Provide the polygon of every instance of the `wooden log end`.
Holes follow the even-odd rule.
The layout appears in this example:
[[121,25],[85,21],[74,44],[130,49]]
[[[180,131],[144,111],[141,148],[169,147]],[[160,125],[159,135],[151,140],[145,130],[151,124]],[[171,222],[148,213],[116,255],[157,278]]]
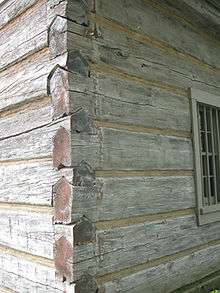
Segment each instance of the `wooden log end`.
[[90,68],[89,61],[81,54],[79,50],[75,50],[77,51],[72,51],[68,54],[68,58],[67,63],[68,69],[69,71],[78,73],[82,75],[82,76],[89,77],[90,75]]
[[93,119],[88,111],[82,109],[73,114],[71,120],[72,130],[78,133],[84,133],[90,135],[96,135],[97,133],[97,129]]
[[78,258],[77,251],[78,251],[77,246],[88,243],[94,242],[96,238],[96,234],[95,225],[85,217],[82,217],[78,222],[72,225],[55,225],[55,238],[54,251],[55,261],[56,275],[57,279],[70,282],[76,282],[76,277],[74,271],[74,263],[78,262]]
[[60,127],[56,134],[55,135],[53,141],[53,166],[58,169],[62,169],[60,168],[71,166],[71,139],[70,134],[64,127]]
[[71,186],[64,176],[53,186],[53,193],[54,213],[54,223],[70,224],[71,222],[71,208],[72,194],[72,190]]
[[70,114],[70,107],[69,90],[68,73],[67,71],[59,66],[56,66],[52,71],[49,76],[48,79],[48,95],[51,96],[53,105],[53,119],[57,119],[66,116]]
[[95,225],[90,221],[84,217],[74,226],[73,230],[74,240],[74,245],[80,245],[89,242],[94,242],[96,238],[96,232]]
[[81,25],[85,26],[89,26],[88,13],[91,12],[96,12],[94,11],[95,7],[95,0],[79,0],[75,1],[70,1],[68,2],[67,13],[68,18],[72,20],[78,24]]
[[67,12],[67,10],[68,0],[61,0],[63,1],[57,0],[50,0],[46,2],[48,3],[47,4],[48,20],[53,19],[54,15],[57,15],[66,16]]
[[48,31],[48,41],[50,50],[51,58],[56,58],[54,57],[64,54],[66,51],[67,53],[67,33],[64,32],[67,32],[67,19],[58,15],[53,19],[53,20],[50,25]]
[[74,252],[73,247],[69,241],[63,236],[55,242],[54,252],[55,256],[55,258],[56,278],[61,280],[64,281],[68,280],[72,280],[73,277],[72,272],[72,265]]
[[93,277],[88,274],[84,274],[77,282],[76,280],[75,289],[75,293],[97,293],[98,291],[98,286],[96,281]]

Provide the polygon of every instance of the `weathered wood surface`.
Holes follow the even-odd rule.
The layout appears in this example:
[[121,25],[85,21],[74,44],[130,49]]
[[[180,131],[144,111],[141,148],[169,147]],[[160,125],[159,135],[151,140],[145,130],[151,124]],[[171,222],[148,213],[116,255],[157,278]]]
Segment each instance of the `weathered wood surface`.
[[37,128],[22,134],[13,136],[6,139],[0,140],[1,151],[0,154],[0,161],[26,160],[43,158],[52,156],[53,144],[53,138],[61,125],[62,125],[69,129],[70,120],[68,116],[67,118],[53,123],[47,124],[46,126]]
[[[110,72],[114,69],[122,70],[127,74],[136,76],[152,82],[157,86],[159,81],[163,87],[172,90],[172,87],[177,87],[177,90],[185,92],[190,86],[215,93],[219,93],[219,74],[214,72],[209,68],[204,68],[181,59],[173,54],[166,54],[159,48],[155,48],[148,44],[144,43],[139,37],[136,41],[132,36],[125,34],[123,30],[112,28],[111,23],[106,26],[109,28],[99,27],[102,37],[93,40],[80,36],[86,33],[80,30],[78,26],[70,21],[66,22],[61,18],[57,18],[53,25],[51,32],[51,41],[54,45],[52,54],[55,56],[65,52],[68,43],[69,57],[68,64],[69,70],[79,72],[85,76],[90,69],[89,60],[100,63],[100,69]],[[111,66],[105,70],[105,65]],[[79,52],[82,57],[80,62]],[[67,35],[65,36],[65,31]],[[68,41],[66,42],[66,37]]]
[[54,228],[52,224],[52,215],[46,213],[28,212],[4,210],[0,209],[0,226],[1,234],[0,245],[2,245],[36,255],[48,258],[53,259],[54,232]]
[[15,104],[22,103],[38,98],[47,96],[47,79],[51,71],[56,64],[60,64],[61,66],[65,66],[66,60],[66,56],[61,56],[54,60],[50,60],[49,50],[46,49],[40,53],[35,54],[26,60],[15,65],[0,73],[0,77],[1,81],[0,86],[0,110],[11,107]]
[[[219,37],[219,28],[220,22],[218,17],[219,13],[218,9],[216,9],[218,5],[218,1],[213,1],[209,3],[202,0],[198,2],[196,1],[182,1],[178,0],[174,2],[171,0],[164,0],[166,1],[157,0],[156,2],[151,0],[145,0],[145,3],[154,7],[163,14],[165,13],[167,15],[175,18],[183,24],[190,27],[198,33],[206,38],[211,39],[212,41],[217,41]],[[216,39],[214,40],[213,37]]]
[[[51,92],[54,108],[54,115],[59,117],[65,114],[74,113],[82,107],[91,113],[90,114],[100,120],[122,123],[134,124],[146,127],[159,128],[165,128],[191,132],[189,101],[186,97],[182,97],[150,86],[140,84],[130,81],[120,79],[114,76],[97,73],[91,69],[90,73],[90,77],[83,77],[77,73],[68,72],[58,67],[50,79],[50,94]],[[63,99],[65,89],[65,99]]]
[[[74,264],[74,259],[69,259],[68,266],[69,267],[72,261],[72,278],[75,280],[79,279],[85,271],[93,276],[103,276],[103,275],[131,267],[145,262],[152,261],[161,257],[177,253],[186,249],[190,249],[197,246],[205,244],[213,240],[219,240],[219,223],[203,227],[202,229],[196,225],[195,216],[184,216],[182,217],[143,223],[127,226],[102,229],[97,225],[99,228],[96,232],[96,241],[93,245],[87,244],[88,258]],[[78,254],[83,247],[79,246]],[[89,257],[92,253],[94,257]],[[87,250],[83,250],[84,254]],[[66,276],[69,277],[70,273]]]
[[23,108],[19,111],[10,115],[10,113],[4,117],[1,118],[1,113],[0,116],[0,140],[26,132],[36,128],[41,127],[50,123],[52,119],[52,110],[49,98],[45,97],[47,98],[32,103]]
[[24,203],[46,205],[51,205],[52,199],[52,185],[56,183],[59,180],[60,176],[57,172],[53,170],[52,162],[44,160],[36,162],[22,162],[15,164],[4,164],[0,165],[0,175],[1,179],[0,188],[0,202],[11,202]]
[[55,275],[55,269],[52,267],[47,267],[47,266],[32,262],[31,259],[26,261],[23,255],[12,255],[0,252],[0,265],[1,269],[0,280],[0,284],[18,292],[17,291],[19,287],[19,292],[23,292],[30,293],[28,292],[40,293],[47,292],[54,293],[63,292],[63,284],[56,282]]
[[104,286],[106,293],[114,293],[118,292],[129,293],[152,292],[150,293],[176,292],[176,290],[186,284],[190,284],[207,275],[207,273],[214,273],[220,264],[219,253],[220,255],[220,246],[217,245],[212,247],[212,246],[202,250],[177,259],[172,259],[168,262],[154,267],[150,267],[121,278],[121,280],[118,276],[115,280],[107,282]]
[[12,0],[5,1],[5,0],[4,1],[0,1],[0,29],[15,18],[32,6],[34,4],[38,1],[36,0],[17,0],[16,2]]
[[177,10],[179,10],[182,5],[184,5],[184,13],[187,17],[191,19],[197,23],[199,27],[204,29],[208,32],[213,34],[216,38],[217,39],[219,39],[219,29],[220,23],[219,19],[220,15],[219,10],[219,2],[214,0],[208,3],[207,1],[202,0],[198,2],[196,1],[188,1],[190,0],[182,1],[177,1],[170,3],[171,1],[167,0],[169,1],[164,1],[173,7]]
[[108,220],[121,219],[149,214],[160,213],[195,207],[194,184],[193,178],[189,176],[172,176],[164,177],[161,175],[154,177],[147,176],[137,177],[107,177],[101,177],[95,178],[95,174],[85,164],[75,169],[72,185],[64,178],[57,182],[54,191],[55,221],[66,223],[71,223],[84,214],[93,222]]
[[185,88],[185,84],[201,86],[203,82],[218,88],[220,79],[219,76],[219,71],[212,71],[212,67],[208,68],[200,66],[177,56],[174,54],[168,54],[159,48],[154,48],[151,44],[147,44],[138,39],[132,38],[131,35],[129,39],[123,31],[111,31],[111,25],[106,29],[101,27],[100,32],[102,36],[107,42],[109,44],[109,48],[104,50],[106,54],[102,53],[102,58],[101,60],[107,63],[112,62],[113,66],[115,61],[116,66],[125,70],[125,66],[119,67],[117,60],[120,58],[122,62],[129,65],[129,73],[132,74],[132,65],[136,65],[137,69],[133,72],[137,74],[142,71],[142,76],[146,67],[152,67],[155,71],[160,68],[166,71],[166,70],[170,72],[170,74],[176,75],[176,79],[181,83],[181,75],[183,79],[182,84]]
[[70,19],[76,23],[80,25],[85,27],[89,27],[90,25],[88,17],[88,13],[95,10],[94,9],[95,7],[94,0],[85,0],[81,1],[77,0],[76,1],[62,0],[63,1],[57,0],[49,0],[47,1],[48,11],[48,20],[50,21],[54,19],[57,15]]
[[[190,27],[184,26],[177,21],[164,15],[159,13],[149,6],[145,5],[144,1],[139,0],[134,2],[132,1],[126,1],[126,5],[124,5],[124,1],[118,1],[113,4],[106,0],[97,1],[96,10],[97,14],[116,21],[122,24],[131,30],[145,34],[152,37],[155,40],[159,40],[183,53],[190,55],[214,67],[220,67],[219,56],[219,47],[213,42],[210,47],[210,42],[203,38],[192,30]],[[183,35],[184,37],[184,43],[183,40]]]
[[[85,111],[80,111],[72,117],[72,128],[71,133],[67,132],[70,128],[70,123],[69,118],[65,118],[59,123],[54,123],[45,127],[36,129],[29,132],[0,141],[1,152],[0,157],[1,161],[39,158],[52,155],[52,149],[55,161],[55,167],[71,165],[77,166],[83,160],[87,161],[94,169],[154,169],[192,169],[192,145],[189,139],[157,135],[150,133],[140,133],[131,131],[100,127],[95,127],[94,123],[90,118]],[[63,157],[63,153],[59,151],[59,146],[70,151],[65,152],[66,159],[62,163]],[[56,146],[53,148],[52,141],[57,140]],[[65,143],[63,141],[63,135],[68,137]],[[61,135],[56,131],[60,128]],[[137,140],[138,142],[138,152],[137,149]],[[123,158],[122,162],[120,158]]]
[[[41,49],[47,46],[47,26],[46,19],[47,21],[46,8],[46,4],[42,1],[40,1],[37,6],[34,7],[33,11],[24,16],[15,24],[6,30],[7,29],[0,30],[0,38],[1,42],[0,49],[0,70],[1,70],[30,54],[36,52]],[[10,48],[10,50],[7,49]]]
[[[75,127],[73,121],[73,131],[82,132],[80,133],[72,133],[72,144],[71,148],[72,152],[71,158],[69,158],[69,162],[64,160],[64,165],[69,163],[75,166],[79,164],[83,160],[87,162],[93,169],[99,170],[103,169],[108,170],[125,170],[166,169],[186,169],[190,170],[193,168],[192,159],[192,147],[191,140],[179,138],[158,135],[147,133],[141,133],[124,130],[100,127],[96,129],[93,128],[89,129],[90,125],[89,121],[85,128],[84,122],[87,122],[86,117],[83,113],[81,121],[82,125],[77,129],[78,124]],[[60,156],[55,163],[56,166],[62,165],[62,157]]]

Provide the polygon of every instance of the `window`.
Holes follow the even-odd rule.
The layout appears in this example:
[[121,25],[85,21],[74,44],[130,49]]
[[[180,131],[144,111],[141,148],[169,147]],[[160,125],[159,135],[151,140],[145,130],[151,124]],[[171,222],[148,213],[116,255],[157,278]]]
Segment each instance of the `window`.
[[193,137],[195,156],[196,179],[197,205],[198,223],[201,225],[213,222],[220,221],[220,94],[219,97],[198,90],[192,89],[191,92],[193,125]]

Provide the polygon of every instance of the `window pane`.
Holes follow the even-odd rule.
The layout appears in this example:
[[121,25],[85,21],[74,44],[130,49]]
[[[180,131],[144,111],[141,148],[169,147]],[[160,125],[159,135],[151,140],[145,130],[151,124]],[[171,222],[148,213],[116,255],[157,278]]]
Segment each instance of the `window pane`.
[[198,103],[198,108],[199,120],[200,140],[201,162],[203,181],[202,179],[203,201],[203,205],[211,205],[216,204],[220,202],[220,150],[220,131],[219,133],[220,125],[220,113],[219,109],[206,105]]

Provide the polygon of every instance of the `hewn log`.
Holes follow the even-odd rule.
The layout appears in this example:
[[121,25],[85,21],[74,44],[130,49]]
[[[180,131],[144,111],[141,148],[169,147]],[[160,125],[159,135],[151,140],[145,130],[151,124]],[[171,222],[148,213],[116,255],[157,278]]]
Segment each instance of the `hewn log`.
[[48,258],[53,259],[54,228],[52,224],[52,215],[50,214],[33,212],[17,211],[4,210],[0,209],[0,226],[1,234],[0,245],[2,245],[36,255]]
[[65,0],[59,1],[61,0],[48,0],[47,4],[48,6],[48,19],[51,20],[57,15],[70,19],[74,22],[81,26],[88,27],[89,27],[90,23],[88,19],[88,13],[92,11],[94,12],[94,7],[95,5],[94,0],[70,0],[72,1]]
[[[101,177],[95,178],[95,175],[88,165],[83,162],[74,169],[73,180],[71,183],[64,177],[58,181],[53,190],[54,194],[53,197],[55,209],[55,221],[68,224],[73,222],[84,214],[91,220],[95,222],[100,221],[119,219],[140,216],[148,214],[160,213],[195,207],[194,182],[193,178],[189,176],[182,176],[180,175],[163,177],[163,175],[152,177],[143,176],[139,177],[133,177],[129,176],[125,177]],[[79,172],[82,174],[74,175]]]
[[219,2],[214,0],[208,2],[203,0],[199,1],[200,2],[195,1],[191,1],[187,0],[181,1],[178,0],[174,2],[169,0],[165,0],[167,1],[163,1],[166,5],[177,13],[179,14],[182,13],[181,17],[187,18],[190,22],[195,23],[199,28],[205,30],[210,36],[210,34],[214,36],[216,40],[218,40],[220,35],[219,34],[219,28],[220,24],[219,17],[220,15],[218,7],[219,6]]
[[[0,165],[0,175],[1,179],[0,188],[0,201],[3,202],[36,204],[41,205],[52,205],[52,185],[58,181],[62,175],[54,170],[53,171],[52,160],[39,160],[41,161],[25,162],[20,162],[16,164],[4,164]],[[63,174],[69,179],[69,170],[63,170]]]
[[2,118],[0,113],[0,140],[4,139],[26,132],[30,131],[33,129],[44,126],[50,123],[52,118],[52,108],[50,104],[51,103],[49,97],[45,97],[35,102],[30,103],[22,107],[18,110],[13,113],[13,109],[11,112],[10,110],[3,113]]
[[[163,256],[178,253],[187,249],[193,249],[194,247],[204,245],[211,241],[217,241],[219,238],[219,223],[201,227],[196,226],[195,216],[182,216],[182,217],[141,223],[134,225],[120,227],[108,228],[102,230],[100,224],[97,223],[98,230],[96,232],[96,242],[90,244],[78,246],[75,251],[74,258],[68,258],[65,262],[67,265],[67,278],[73,281],[77,280],[82,276],[85,271],[96,278],[103,275],[115,272],[150,261],[153,261]],[[78,259],[77,266],[76,264],[77,258]]]
[[86,77],[76,73],[69,72],[59,67],[57,67],[50,79],[49,86],[53,102],[54,118],[60,117],[74,113],[83,107],[94,117],[99,120],[133,124],[146,127],[173,129],[183,131],[191,131],[190,114],[189,102],[187,98],[176,95],[150,86],[138,84],[135,82],[124,80],[113,76],[91,71],[91,77]]
[[[29,13],[20,18],[18,22],[12,25],[9,29],[0,31],[0,38],[1,42],[0,49],[0,70],[1,70],[30,54],[38,51],[48,45],[47,40],[47,23],[46,4],[43,2],[39,2],[39,4],[35,6],[33,10]],[[10,50],[7,49],[10,48]]]
[[70,118],[68,117],[60,121],[52,123],[42,127],[37,128],[19,135],[12,136],[8,139],[0,140],[1,152],[0,157],[0,161],[8,161],[19,160],[17,161],[25,160],[36,159],[48,157],[52,157],[53,143],[53,138],[58,130],[61,126],[65,125],[66,129],[70,130]]
[[[150,133],[145,133],[129,131],[125,129],[120,129],[106,128],[101,126],[93,128],[94,122],[89,117],[87,112],[82,110],[82,115],[81,122],[84,123],[85,128],[82,132],[78,131],[73,122],[72,124],[71,137],[71,150],[67,151],[69,143],[64,146],[62,143],[62,137],[59,130],[54,139],[56,142],[56,147],[53,152],[55,167],[64,166],[71,161],[73,166],[77,165],[83,160],[87,162],[94,170],[115,170],[121,170],[170,169],[186,169],[190,170],[193,168],[192,159],[193,154],[191,140],[182,138],[158,135]],[[59,156],[56,155],[56,149],[60,150],[61,148],[65,151],[59,152]],[[63,128],[62,132],[67,136],[67,132]],[[69,160],[66,154],[70,154]],[[67,138],[65,141],[69,141]]]
[[[214,42],[210,42],[195,32],[189,26],[182,26],[179,22],[174,19],[162,14],[161,13],[158,18],[158,12],[149,6],[146,8],[144,1],[128,1],[126,7],[122,0],[117,2],[115,5],[111,5],[107,0],[98,0],[96,6],[96,13],[108,19],[111,19],[122,24],[133,31],[142,33],[150,37],[157,42],[159,40],[163,44],[167,45],[177,50],[181,53],[185,54],[201,61],[216,67],[220,67],[219,58],[219,47]],[[184,43],[182,37],[184,34]]]
[[[72,268],[72,264],[81,262],[91,258],[94,254],[93,243],[95,240],[95,225],[90,221],[84,217],[83,217],[73,225],[64,226],[62,225],[55,225],[55,243],[54,247],[55,259],[56,274],[59,279],[64,279],[69,282],[76,281],[75,274]],[[83,274],[82,271],[78,277],[81,278]]]
[[7,70],[0,73],[0,77],[1,81],[0,86],[0,110],[10,108],[17,104],[23,104],[28,101],[47,96],[47,80],[48,76],[53,68],[56,64],[60,64],[61,66],[65,66],[66,62],[66,56],[61,56],[54,60],[50,60],[49,52],[46,48],[45,50],[35,54],[23,61],[11,67]]
[[15,18],[32,6],[34,4],[38,1],[36,0],[19,0],[15,2],[12,0],[7,0],[9,1],[2,0],[5,2],[1,3],[0,1],[0,29]]
[[[132,34],[126,36],[124,30],[117,27],[111,27],[111,22],[103,23],[100,29],[102,37],[91,40],[85,37],[85,32],[81,31],[78,26],[70,21],[61,20],[57,19],[57,25],[59,28],[59,21],[63,22],[62,29],[57,31],[57,34],[51,34],[51,42],[56,44],[57,52],[53,52],[55,56],[64,51],[66,45],[66,52],[68,47],[69,56],[68,67],[70,71],[79,72],[79,66],[75,65],[73,57],[78,51],[84,60],[81,64],[91,61],[100,63],[99,70],[107,73],[111,73],[118,70],[123,70],[125,76],[127,74],[142,78],[156,85],[160,82],[162,87],[172,90],[172,87],[183,91],[192,86],[197,88],[215,93],[219,93],[219,75],[214,68],[204,68],[196,64],[193,64],[174,55],[170,54],[166,54],[159,48],[152,47],[151,43],[147,44],[139,37],[133,41]],[[92,65],[89,71],[91,76],[91,68],[97,68]]]
[[30,259],[26,260],[22,254],[20,255],[15,252],[14,255],[5,253],[0,250],[0,265],[1,269],[0,280],[0,284],[9,288],[17,292],[18,288],[20,292],[28,293],[29,292],[40,292],[59,293],[63,292],[64,288],[63,284],[55,280],[55,270],[53,267],[47,266],[37,263]]
[[186,284],[192,283],[206,276],[208,271],[209,274],[216,272],[216,268],[219,268],[220,263],[219,259],[220,245],[208,247],[200,251],[194,252],[179,258],[172,258],[167,262],[151,267],[144,268],[124,276],[116,277],[115,280],[110,281],[103,285],[104,292],[109,293],[118,292],[129,293],[150,292],[154,293],[171,292],[177,292],[178,289]]

